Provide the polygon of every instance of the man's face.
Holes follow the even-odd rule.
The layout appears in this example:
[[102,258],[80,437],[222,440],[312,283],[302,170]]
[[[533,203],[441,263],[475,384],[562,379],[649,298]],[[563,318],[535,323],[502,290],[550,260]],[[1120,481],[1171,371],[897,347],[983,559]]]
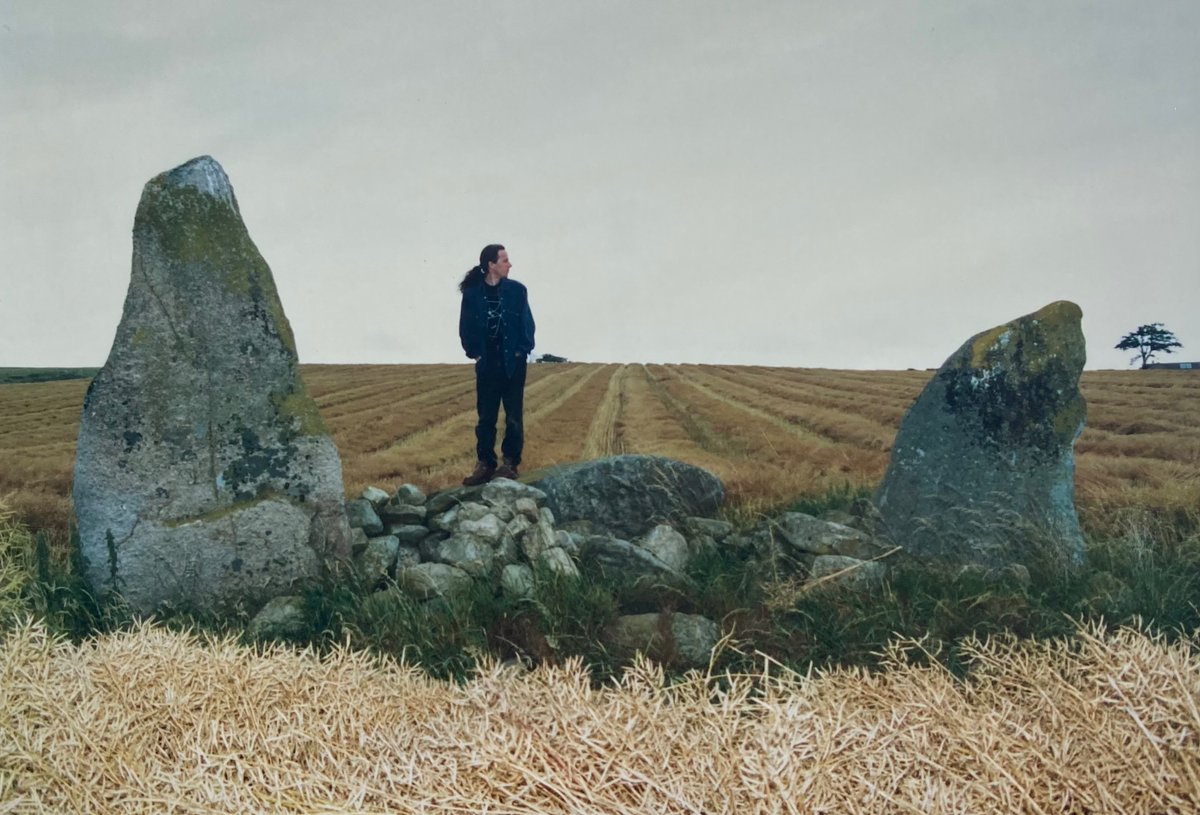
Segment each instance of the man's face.
[[508,258],[507,250],[500,250],[498,254],[497,260],[489,264],[490,270],[500,278],[507,278],[512,265]]

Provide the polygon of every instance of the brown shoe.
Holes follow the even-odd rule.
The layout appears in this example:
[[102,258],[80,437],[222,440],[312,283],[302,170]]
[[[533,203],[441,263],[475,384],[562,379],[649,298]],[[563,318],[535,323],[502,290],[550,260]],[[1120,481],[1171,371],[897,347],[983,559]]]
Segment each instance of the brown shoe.
[[497,470],[496,465],[485,461],[479,461],[476,466],[473,472],[462,481],[464,486],[474,486],[486,483],[492,479]]
[[505,462],[495,469],[493,478],[505,478],[515,480],[520,476],[516,465]]

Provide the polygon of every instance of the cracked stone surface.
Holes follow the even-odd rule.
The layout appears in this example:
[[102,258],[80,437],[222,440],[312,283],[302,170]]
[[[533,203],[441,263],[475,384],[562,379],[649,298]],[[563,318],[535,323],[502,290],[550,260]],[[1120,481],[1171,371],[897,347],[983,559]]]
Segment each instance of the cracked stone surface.
[[134,222],[132,272],[123,312],[107,362],[89,387],[81,419],[74,479],[74,498],[86,575],[101,596],[118,591],[134,611],[150,612],[166,606],[216,611],[240,605],[253,609],[317,576],[323,557],[348,555],[349,533],[343,508],[341,465],[337,450],[298,373],[295,343],[270,270],[247,233],[231,184],[221,166],[207,155],[151,179],[145,186]]

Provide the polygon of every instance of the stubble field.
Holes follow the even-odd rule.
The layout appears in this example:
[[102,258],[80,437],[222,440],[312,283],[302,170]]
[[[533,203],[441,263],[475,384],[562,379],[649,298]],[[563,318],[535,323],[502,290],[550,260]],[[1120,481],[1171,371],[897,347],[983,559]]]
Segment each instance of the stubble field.
[[[862,371],[738,366],[610,364],[531,364],[526,391],[526,473],[551,465],[621,453],[664,454],[707,468],[725,480],[733,513],[751,514],[830,490],[874,487],[886,469],[890,448],[902,416],[932,375],[930,371]],[[456,484],[474,465],[474,410],[473,372],[469,365],[305,365],[302,374],[341,451],[347,492],[354,493],[371,484],[390,489],[407,480],[431,491]],[[1080,385],[1089,405],[1087,427],[1077,443],[1077,500],[1084,525],[1094,531],[1108,531],[1130,510],[1183,514],[1200,507],[1200,375],[1178,371],[1085,372]],[[44,383],[0,385],[0,498],[32,527],[63,531],[68,525],[74,448],[86,379]]]

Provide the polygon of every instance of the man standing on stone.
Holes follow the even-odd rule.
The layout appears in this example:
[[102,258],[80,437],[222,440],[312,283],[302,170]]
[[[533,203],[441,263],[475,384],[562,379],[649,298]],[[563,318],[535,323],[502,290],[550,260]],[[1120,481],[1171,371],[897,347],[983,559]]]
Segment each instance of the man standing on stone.
[[[512,265],[504,246],[492,243],[481,250],[479,264],[468,271],[459,285],[462,296],[459,330],[461,343],[467,356],[475,361],[475,371],[478,423],[476,427],[477,466],[462,482],[468,486],[482,484],[496,477],[517,478],[523,447],[523,394],[526,377],[527,357],[533,349],[535,326],[525,286],[508,277]],[[505,433],[501,448],[504,463],[498,467],[495,446],[499,409],[502,402],[505,410]]]

